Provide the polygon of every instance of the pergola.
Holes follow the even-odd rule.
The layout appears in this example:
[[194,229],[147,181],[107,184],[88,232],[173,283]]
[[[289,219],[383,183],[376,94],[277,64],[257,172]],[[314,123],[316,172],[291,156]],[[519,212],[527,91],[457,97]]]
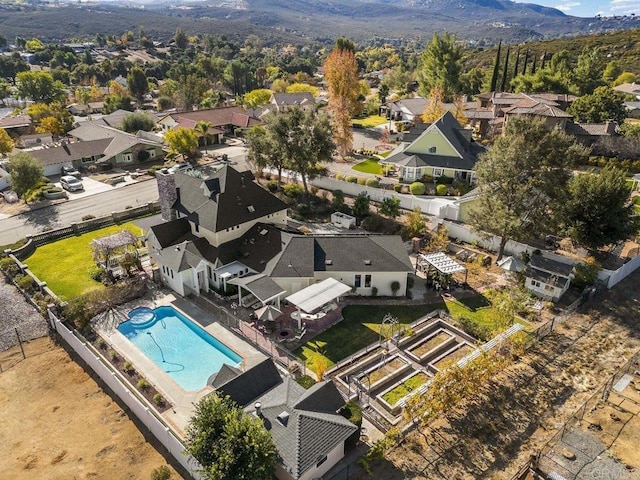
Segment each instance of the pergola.
[[263,307],[272,301],[276,301],[277,306],[280,307],[280,296],[287,292],[270,278],[263,274],[230,279],[227,283],[238,286],[238,303],[243,306],[243,301],[242,290],[244,289],[251,293]]
[[424,267],[426,265],[427,268],[425,273],[428,275],[431,269],[434,269],[440,273],[449,276],[459,272],[465,272],[465,284],[467,281],[467,276],[468,272],[466,268],[450,257],[442,252],[434,252],[436,253],[423,254],[419,254],[416,267]]
[[329,278],[318,283],[312,285],[293,294],[286,297],[286,300],[297,308],[297,312],[298,328],[301,328],[301,319],[311,320],[319,318],[318,314],[313,313],[322,307],[337,299],[351,290],[351,287],[340,282],[332,278]]

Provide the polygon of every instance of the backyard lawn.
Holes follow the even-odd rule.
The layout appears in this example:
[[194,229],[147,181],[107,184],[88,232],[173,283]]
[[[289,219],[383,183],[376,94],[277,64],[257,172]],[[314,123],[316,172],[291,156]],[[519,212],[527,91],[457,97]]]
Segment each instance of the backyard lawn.
[[382,175],[383,173],[382,164],[381,166],[377,159],[370,158],[358,163],[352,167],[352,169],[360,172],[378,175]]
[[356,125],[360,125],[364,128],[372,128],[387,123],[388,121],[387,119],[378,115],[373,115],[367,117],[363,119],[352,119],[352,123]]
[[401,326],[405,326],[437,309],[445,309],[453,319],[465,317],[480,326],[493,331],[498,325],[498,313],[484,296],[480,295],[468,298],[426,305],[410,305],[406,306],[398,305],[389,306],[369,305],[350,305],[344,308],[342,321],[319,335],[297,349],[294,353],[304,361],[306,365],[313,369],[313,365],[324,364],[327,368],[360,350],[378,341],[380,328],[383,317],[388,313],[397,318]]
[[126,229],[137,235],[142,234],[141,229],[130,222],[121,225],[116,225],[93,231],[85,234],[64,239],[39,247],[36,252],[24,261],[32,272],[42,281],[46,281],[49,287],[57,295],[67,300],[92,290],[105,288],[102,284],[92,279],[88,270],[95,265],[90,244],[92,240],[112,234]]

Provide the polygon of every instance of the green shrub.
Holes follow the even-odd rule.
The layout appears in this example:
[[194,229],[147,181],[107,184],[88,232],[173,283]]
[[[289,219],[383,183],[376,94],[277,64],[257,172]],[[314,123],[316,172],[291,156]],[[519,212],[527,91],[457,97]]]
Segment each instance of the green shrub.
[[340,181],[344,181],[345,177],[345,175],[341,173],[337,173],[335,176],[335,179]]
[[113,361],[117,360],[119,357],[118,353],[114,350],[109,350],[108,354],[109,358]]
[[392,291],[393,296],[396,296],[400,288],[400,284],[398,281],[394,280],[395,281],[392,281],[390,286]]
[[420,182],[414,182],[410,184],[409,189],[411,194],[416,195],[422,195],[425,193],[426,189],[424,183]]
[[351,436],[346,439],[345,443],[345,447],[349,449],[355,447],[359,439],[363,416],[362,411],[358,404],[352,401],[350,401],[340,409],[339,413],[345,418],[349,421],[357,426],[358,428]]
[[50,193],[59,193],[63,192],[63,189],[59,187],[50,187],[52,188],[48,188],[47,192]]
[[373,288],[372,286],[371,295],[372,297],[376,297],[378,294],[378,288],[374,286]]
[[135,371],[133,365],[130,361],[126,361],[123,366],[123,370],[128,374],[132,374]]
[[165,465],[156,468],[152,471],[151,476],[151,480],[169,480],[171,476],[171,472],[169,468]]
[[492,330],[485,325],[481,325],[475,322],[471,319],[464,316],[462,316],[455,319],[458,324],[465,332],[483,342],[487,342],[492,338],[493,334]]
[[[590,256],[585,262],[576,264],[574,268],[574,278],[571,283],[578,288],[582,289],[595,283],[597,279],[598,273],[602,266]],[[639,196],[634,198],[640,198]]]
[[302,186],[296,183],[289,183],[291,184],[287,184],[283,187],[283,191],[286,196],[292,198],[297,198],[301,197],[304,193],[304,190]]
[[96,345],[98,349],[104,350],[105,349],[107,345],[105,341],[102,337],[98,337],[96,341]]
[[437,178],[436,183],[442,185],[450,185],[452,184],[454,179],[451,177],[449,177],[444,175]]
[[153,401],[155,404],[160,406],[164,404],[165,403],[165,399],[164,398],[160,393],[156,393],[153,397]]
[[433,177],[427,174],[425,174],[422,178],[422,182],[425,183],[432,183],[433,181]]
[[472,190],[472,187],[469,182],[462,180],[455,179],[452,185],[453,190],[456,192],[456,195],[463,195],[467,193]]
[[21,278],[16,282],[19,287],[24,291],[28,292],[32,292],[34,288],[35,284],[35,283],[34,279],[30,276],[29,275],[25,275],[25,276]]
[[363,219],[361,223],[361,228],[367,231],[372,232],[378,232],[381,228],[383,224],[382,219],[379,215],[370,215]]
[[352,175],[349,175],[345,177],[345,181],[351,183],[357,183],[357,177]]
[[379,182],[377,179],[373,178],[369,178],[367,179],[366,180],[365,185],[369,187],[378,188],[379,186]]
[[145,390],[149,388],[150,386],[149,382],[146,379],[142,378],[137,383],[137,388],[141,390]]
[[297,379],[296,382],[306,389],[311,388],[314,384],[315,386],[316,382],[311,376],[307,375],[303,375]]
[[310,209],[309,205],[308,205],[304,203],[301,203],[296,205],[296,210],[300,215],[304,216],[308,214]]
[[278,188],[278,181],[276,180],[269,180],[266,185],[267,189],[271,192],[276,192]]
[[88,269],[89,274],[91,278],[95,281],[100,282],[105,278],[107,274],[106,269],[97,265],[94,265]]
[[14,276],[19,270],[18,266],[13,259],[9,257],[4,258],[0,259],[0,270],[1,270],[10,276]]
[[436,187],[436,195],[440,196],[444,196],[446,195],[448,191],[448,187],[444,184],[438,184]]
[[360,177],[358,177],[356,183],[359,185],[366,185],[366,178]]
[[97,218],[93,215],[89,214],[82,216],[82,221],[86,221]]
[[151,176],[155,176],[155,172],[165,167],[162,165],[154,165],[147,169],[147,174]]
[[402,189],[402,185],[398,184],[394,184],[393,188],[395,192],[400,193]]

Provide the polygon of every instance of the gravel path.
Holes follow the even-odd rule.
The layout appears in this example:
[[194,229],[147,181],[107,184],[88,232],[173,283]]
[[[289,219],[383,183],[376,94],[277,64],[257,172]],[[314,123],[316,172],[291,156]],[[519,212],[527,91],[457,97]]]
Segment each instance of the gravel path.
[[0,351],[4,351],[18,344],[18,339],[14,330],[17,328],[21,339],[27,341],[44,336],[48,333],[48,326],[45,320],[34,307],[29,304],[18,290],[6,280],[4,276],[0,274]]

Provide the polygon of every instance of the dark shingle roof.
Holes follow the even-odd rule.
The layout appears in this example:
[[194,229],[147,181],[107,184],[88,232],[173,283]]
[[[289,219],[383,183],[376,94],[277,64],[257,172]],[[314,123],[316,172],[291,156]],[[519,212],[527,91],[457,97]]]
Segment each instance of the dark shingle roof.
[[190,232],[190,228],[188,220],[185,218],[181,218],[176,220],[157,224],[150,227],[150,231],[151,231],[162,248],[165,248],[175,243],[175,242],[186,234]]
[[206,383],[216,389],[235,378],[242,374],[242,371],[232,366],[225,364],[223,364],[219,371],[211,375]]
[[175,180],[178,197],[174,205],[175,209],[188,216],[191,221],[212,232],[217,232],[287,209],[286,204],[254,182],[251,172],[239,172],[229,166],[225,166],[205,180],[179,172],[175,174]]
[[554,260],[545,257],[541,255],[531,255],[529,266],[539,270],[545,271],[554,274],[561,275],[565,277],[569,277],[573,269],[573,266]]
[[270,272],[271,277],[287,278],[288,277],[313,277],[314,271],[314,237],[298,236],[290,238],[279,259]]
[[342,235],[338,236],[315,237],[314,249],[314,271],[360,271],[385,272],[414,271],[412,267],[404,246],[399,236],[389,236],[383,241],[382,239],[374,240],[374,236],[361,236]]
[[61,146],[30,151],[29,153],[40,161],[43,165],[47,165],[74,161],[95,156],[102,156],[112,140],[110,139],[98,139],[100,140],[84,141],[71,143]]
[[550,273],[528,266],[525,272],[525,276],[541,282],[547,285],[552,285],[559,288],[563,289],[569,281],[569,278],[555,274]]
[[236,260],[242,263],[248,267],[258,272],[263,272],[271,259],[281,252],[282,246],[281,238],[282,234],[280,230],[273,226],[261,223],[257,223],[241,237],[221,245],[218,252],[220,263],[226,264]]
[[217,392],[224,396],[228,396],[240,406],[245,406],[258,398],[258,397],[282,382],[282,379],[279,374],[275,365],[271,359],[265,359],[264,361],[218,387]]

